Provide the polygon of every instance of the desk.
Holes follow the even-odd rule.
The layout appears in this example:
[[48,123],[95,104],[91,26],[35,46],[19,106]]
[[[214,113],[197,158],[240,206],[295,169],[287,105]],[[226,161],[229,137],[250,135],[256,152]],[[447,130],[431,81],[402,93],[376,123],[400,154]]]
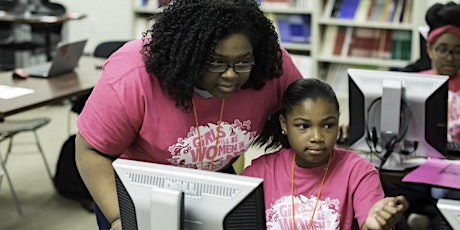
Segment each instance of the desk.
[[77,13],[67,13],[63,15],[59,16],[39,16],[35,15],[27,16],[16,15],[2,11],[1,10],[0,17],[0,22],[7,23],[22,23],[26,24],[42,26],[46,29],[45,40],[45,48],[46,52],[47,60],[50,61],[52,57],[51,36],[51,29],[50,31],[51,26],[62,24],[68,21],[73,20],[77,20],[82,19],[86,17],[86,15]]
[[95,68],[105,59],[84,56],[80,59],[79,66],[73,72],[50,78],[38,78],[30,77],[26,79],[13,79],[10,71],[0,73],[0,85],[3,85],[33,89],[34,93],[6,100],[0,99],[0,121],[4,119],[7,116],[56,102],[76,96],[85,94],[91,91],[97,82],[103,70]]

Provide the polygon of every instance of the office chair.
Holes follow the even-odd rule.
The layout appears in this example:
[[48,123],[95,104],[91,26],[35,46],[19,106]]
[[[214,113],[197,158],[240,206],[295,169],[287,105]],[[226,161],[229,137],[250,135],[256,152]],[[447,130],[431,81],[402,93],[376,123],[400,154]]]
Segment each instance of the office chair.
[[[36,130],[44,126],[50,122],[50,118],[32,118],[34,119],[14,120],[13,119],[9,120],[7,119],[0,123],[0,143],[6,140],[10,140],[8,146],[4,159],[0,154],[0,163],[3,174],[7,179],[15,201],[19,213],[22,217],[22,211],[19,204],[14,188],[6,168],[6,164],[11,153],[12,153],[13,141],[14,136],[20,133],[25,132],[33,132],[35,139],[35,143],[41,156],[43,160],[48,174],[52,182],[53,177],[48,163],[45,156],[42,148],[39,142],[38,136]],[[0,179],[0,186],[2,181],[3,175]]]

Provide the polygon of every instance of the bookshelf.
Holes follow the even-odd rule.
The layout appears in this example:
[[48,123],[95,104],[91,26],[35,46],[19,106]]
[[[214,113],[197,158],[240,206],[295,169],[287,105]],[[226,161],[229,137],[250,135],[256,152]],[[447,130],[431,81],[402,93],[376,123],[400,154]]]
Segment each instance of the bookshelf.
[[313,71],[321,78],[331,83],[337,93],[338,97],[347,97],[348,87],[342,85],[347,82],[337,78],[347,78],[346,70],[350,67],[375,69],[396,70],[405,66],[419,57],[419,26],[424,25],[424,16],[426,9],[426,2],[417,0],[320,0],[314,7],[315,17],[313,21],[317,23],[316,30],[312,31],[313,39],[319,43],[312,46],[313,61],[312,66]]
[[314,77],[315,75],[312,68],[312,44],[316,44],[317,42],[313,40],[311,34],[313,30],[312,26],[316,25],[312,21],[314,17],[311,4],[309,4],[312,0],[282,1],[278,1],[276,2],[272,0],[266,1],[260,1],[261,9],[265,14],[273,23],[279,35],[280,43],[291,55],[293,61],[299,69],[303,76],[308,77]]
[[[273,21],[275,26],[279,28],[278,18],[292,16],[300,28],[302,24],[297,20],[308,18],[304,23],[308,31],[308,41],[284,42],[283,33],[279,31],[281,45],[292,54],[295,59],[304,58],[304,60],[293,60],[304,69],[300,71],[308,77],[316,77],[324,79],[333,84],[341,84],[345,81],[334,79],[338,77],[345,77],[346,67],[384,69],[398,69],[417,59],[419,55],[419,26],[424,25],[424,14],[427,8],[427,2],[416,0],[260,0],[261,10],[265,12],[267,17]],[[161,9],[157,6],[163,3],[158,0],[132,0],[134,7],[134,20],[133,32],[136,37],[140,37],[142,32],[151,26],[147,20],[153,13]],[[345,31],[345,35],[340,42],[343,47],[340,54],[333,54],[335,47],[338,42],[336,38],[339,30]],[[387,12],[386,20],[381,19],[385,13],[380,13],[380,18],[373,16],[371,11],[380,11],[375,9],[378,5],[383,8],[379,10]],[[359,47],[359,45],[368,43],[361,39],[371,39],[375,39],[374,46],[366,47]],[[394,39],[399,37],[406,40],[397,42],[391,49]],[[332,86],[342,91],[347,89],[342,86]],[[393,41],[386,41],[381,37],[385,37]],[[386,42],[388,47],[384,50]]]

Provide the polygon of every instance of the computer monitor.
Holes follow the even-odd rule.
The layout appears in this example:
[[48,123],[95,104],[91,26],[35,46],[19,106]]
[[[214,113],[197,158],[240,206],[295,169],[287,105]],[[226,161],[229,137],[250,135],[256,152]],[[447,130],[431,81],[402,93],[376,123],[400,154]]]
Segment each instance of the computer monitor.
[[447,199],[439,199],[436,204],[436,206],[438,210],[441,215],[438,222],[439,222],[440,228],[438,229],[458,229],[460,225],[460,202],[459,200]]
[[391,170],[403,170],[409,167],[418,166],[413,164],[404,162],[405,155],[444,158],[446,153],[447,133],[447,113],[448,77],[444,76],[390,71],[355,69],[351,68],[348,72],[349,94],[349,113],[350,125],[348,139],[351,149],[376,153],[376,157],[371,160],[381,168]]
[[197,230],[262,229],[266,229],[263,183],[262,179],[230,174],[193,169],[174,166],[121,159],[113,161],[122,226],[124,230],[137,229],[141,230],[162,229],[174,230],[178,229]]

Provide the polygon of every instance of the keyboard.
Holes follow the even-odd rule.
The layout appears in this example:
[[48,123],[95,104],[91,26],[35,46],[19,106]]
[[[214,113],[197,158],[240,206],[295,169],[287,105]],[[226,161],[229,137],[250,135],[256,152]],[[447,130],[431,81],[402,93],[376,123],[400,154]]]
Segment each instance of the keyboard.
[[447,142],[447,151],[450,152],[456,152],[460,153],[460,143],[458,142]]

